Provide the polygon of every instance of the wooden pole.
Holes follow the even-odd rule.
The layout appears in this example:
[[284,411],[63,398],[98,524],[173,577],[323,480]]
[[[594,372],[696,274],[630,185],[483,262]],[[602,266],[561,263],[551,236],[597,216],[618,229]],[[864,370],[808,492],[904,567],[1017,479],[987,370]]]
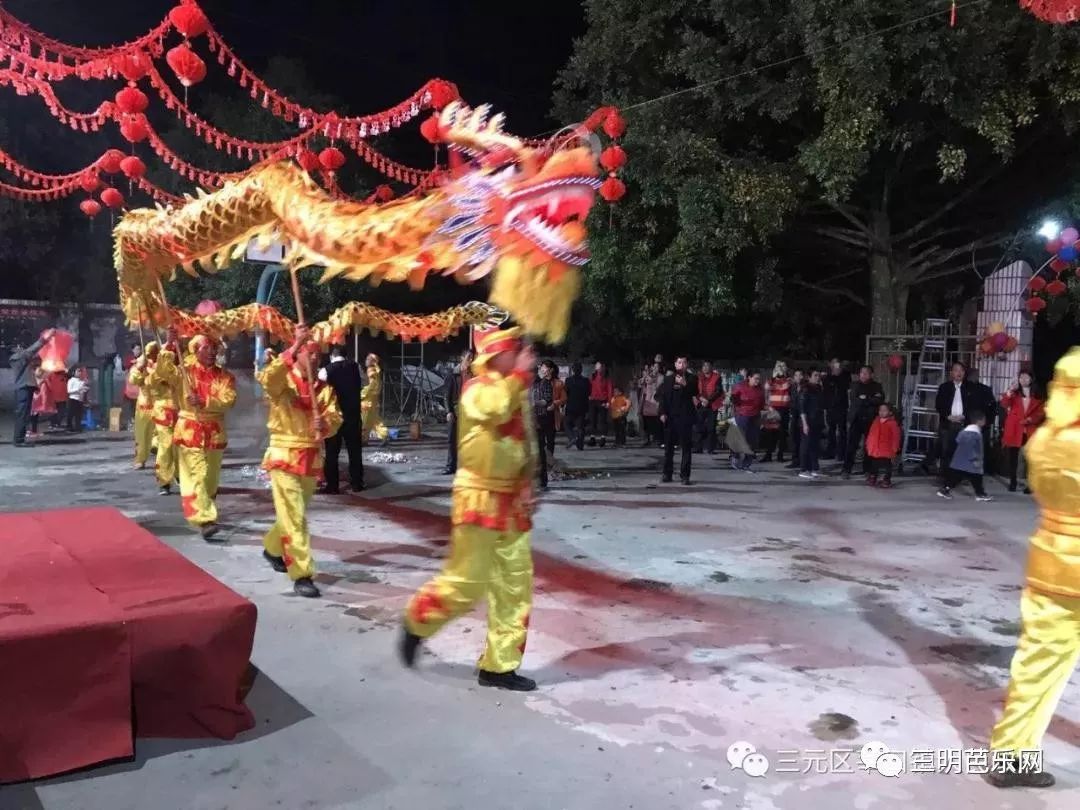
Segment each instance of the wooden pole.
[[[290,269],[291,284],[297,316],[298,326],[306,326],[306,322],[303,307],[299,284],[298,273],[296,269]],[[306,365],[306,375],[312,403],[313,427],[317,436],[320,417],[318,411],[318,405],[315,388],[313,372],[310,357]]]
[[138,320],[137,324],[138,328],[141,352],[141,356],[145,356],[145,342],[142,321],[142,306],[137,299],[136,303]]

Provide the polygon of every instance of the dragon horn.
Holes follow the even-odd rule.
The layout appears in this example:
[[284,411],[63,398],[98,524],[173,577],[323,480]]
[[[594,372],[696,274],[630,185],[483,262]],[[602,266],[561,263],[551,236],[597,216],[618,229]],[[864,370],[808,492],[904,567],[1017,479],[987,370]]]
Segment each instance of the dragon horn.
[[489,105],[482,105],[474,110],[458,102],[453,102],[445,107],[440,116],[440,128],[444,133],[445,139],[450,143],[481,151],[490,151],[496,148],[507,148],[517,151],[523,146],[520,140],[505,133],[503,129],[504,116],[500,113],[488,119],[491,109]]

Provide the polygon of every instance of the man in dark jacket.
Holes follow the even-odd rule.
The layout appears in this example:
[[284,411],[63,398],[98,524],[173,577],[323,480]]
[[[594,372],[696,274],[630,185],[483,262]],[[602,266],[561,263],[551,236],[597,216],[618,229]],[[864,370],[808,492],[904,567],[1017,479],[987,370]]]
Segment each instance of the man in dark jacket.
[[659,417],[664,427],[665,441],[662,482],[671,482],[673,477],[673,463],[675,442],[679,444],[681,451],[680,480],[683,485],[690,485],[693,430],[697,419],[695,401],[698,396],[697,378],[687,370],[687,357],[678,357],[675,362],[674,373],[665,378],[657,398],[659,402]]
[[841,456],[845,455],[847,444],[847,421],[849,405],[849,392],[851,384],[851,374],[843,366],[839,358],[832,358],[829,369],[822,383],[827,435],[827,446],[825,458],[836,458],[838,451]]
[[537,441],[538,447],[540,488],[545,491],[548,487],[548,477],[549,457],[553,457],[555,440],[555,420],[554,365],[553,361],[545,360],[538,367],[531,391],[531,404],[536,423]]
[[456,412],[464,382],[467,377],[473,358],[471,350],[463,353],[458,365],[446,380],[446,395],[448,438],[447,463],[443,471],[443,475],[452,475],[456,473],[457,467],[458,445],[456,427],[458,423]]
[[[991,387],[982,383],[977,369],[973,368],[968,371],[967,380],[973,386],[972,411],[977,411],[985,415],[985,423],[981,429],[983,438],[984,452],[984,475],[994,475],[994,456],[991,449],[991,437],[992,429],[999,416],[999,404]],[[971,412],[968,412],[968,421],[971,422]]]
[[30,419],[33,396],[37,386],[34,373],[39,361],[38,352],[56,334],[53,328],[44,332],[38,340],[24,347],[22,344],[28,343],[28,337],[24,337],[11,353],[9,363],[13,373],[15,392],[15,414],[13,443],[15,447],[26,447],[26,432]]
[[850,478],[856,458],[877,413],[879,405],[885,400],[883,387],[873,379],[873,369],[866,364],[860,368],[858,380],[851,385],[849,396],[848,427],[848,441],[841,475],[845,479]]
[[943,475],[949,464],[955,448],[957,436],[967,423],[969,414],[976,409],[978,395],[975,386],[967,380],[967,368],[962,362],[954,362],[950,370],[950,379],[939,386],[935,399],[935,408],[939,418],[937,443],[923,463],[924,468],[928,469],[935,459],[940,460],[940,467]]
[[324,483],[323,492],[327,494],[339,494],[339,474],[338,459],[344,443],[349,459],[349,474],[351,489],[357,492],[364,490],[364,476],[362,456],[360,393],[363,383],[358,364],[345,356],[342,346],[332,346],[330,363],[319,374],[335,391],[343,419],[342,424],[337,433],[325,440]]
[[565,409],[566,429],[570,440],[567,447],[575,446],[580,450],[584,450],[584,438],[585,422],[589,407],[589,402],[591,387],[589,381],[582,376],[582,366],[581,362],[574,362],[571,368],[571,374],[565,385],[567,399]]

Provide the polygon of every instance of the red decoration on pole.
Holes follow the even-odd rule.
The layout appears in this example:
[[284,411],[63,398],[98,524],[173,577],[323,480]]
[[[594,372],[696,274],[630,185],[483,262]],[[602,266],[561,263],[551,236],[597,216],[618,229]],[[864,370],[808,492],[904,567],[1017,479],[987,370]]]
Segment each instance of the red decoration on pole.
[[167,63],[174,72],[181,83],[185,88],[193,86],[205,78],[207,70],[205,63],[185,42],[169,50],[166,56]]
[[448,81],[440,79],[435,79],[428,84],[427,90],[430,95],[430,106],[436,110],[440,110],[452,102],[460,99],[460,94],[456,85]]
[[132,155],[124,158],[119,165],[124,175],[131,179],[138,178],[144,176],[146,172],[146,165],[139,157]]
[[616,139],[620,137],[625,133],[626,127],[625,121],[619,112],[613,108],[607,114],[604,120],[603,125],[604,132],[612,139]]
[[1046,288],[1047,284],[1046,280],[1041,276],[1036,275],[1030,279],[1027,286],[1032,292],[1039,292]]
[[136,143],[146,139],[149,133],[147,122],[143,115],[129,117],[120,124],[120,130],[123,137],[131,143]]
[[345,157],[343,153],[335,147],[327,147],[320,152],[318,156],[319,163],[323,169],[330,172],[334,172],[340,169],[345,163]]
[[1020,0],[1020,6],[1038,18],[1047,22],[1057,24],[1066,24],[1080,20],[1080,3],[1076,0]]
[[627,156],[625,152],[619,145],[612,145],[603,151],[600,156],[600,164],[607,172],[615,172],[626,164]]
[[187,38],[193,38],[206,33],[209,27],[209,21],[201,9],[192,2],[186,0],[169,11],[168,18],[177,31]]
[[124,202],[124,197],[118,190],[112,187],[106,187],[100,194],[101,201],[107,206],[111,208],[119,208],[123,206]]
[[392,188],[387,185],[379,185],[375,191],[375,197],[380,202],[388,202],[394,198],[394,193]]
[[1028,312],[1034,315],[1046,308],[1047,304],[1044,299],[1037,297],[1033,297],[1028,299],[1025,305]]
[[115,97],[115,102],[118,109],[123,113],[132,115],[144,113],[147,108],[149,102],[145,93],[133,86],[129,86],[120,90]]
[[899,354],[893,354],[888,357],[887,363],[889,368],[894,372],[898,372],[903,368],[904,362],[904,358]]
[[296,156],[297,162],[304,171],[311,173],[319,170],[321,164],[318,155],[311,150],[306,148],[300,150]]
[[1048,295],[1054,297],[1064,294],[1067,290],[1066,284],[1059,279],[1055,279],[1047,284],[1045,290]]
[[79,184],[82,189],[88,193],[91,193],[97,189],[101,183],[97,173],[93,171],[86,171],[80,178]]
[[129,52],[121,53],[113,57],[111,64],[112,68],[130,82],[136,82],[142,79],[147,73],[151,66],[151,61],[145,52],[140,49],[136,49]]
[[612,174],[602,183],[599,189],[599,193],[607,202],[612,203],[616,202],[622,198],[626,192],[625,184],[619,179]]
[[438,114],[432,114],[429,118],[422,122],[420,129],[421,134],[430,144],[437,144],[441,141]]
[[90,199],[81,201],[80,205],[80,209],[88,218],[92,218],[101,212],[101,205],[96,200]]
[[121,168],[121,163],[125,156],[124,153],[116,149],[110,149],[105,152],[99,160],[98,164],[103,171],[110,174],[114,174],[120,172]]

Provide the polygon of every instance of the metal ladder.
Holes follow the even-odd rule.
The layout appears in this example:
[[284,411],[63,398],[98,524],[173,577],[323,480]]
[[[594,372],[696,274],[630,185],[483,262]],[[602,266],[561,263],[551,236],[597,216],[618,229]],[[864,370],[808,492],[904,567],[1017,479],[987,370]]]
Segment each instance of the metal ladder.
[[904,417],[904,433],[901,466],[908,462],[924,462],[938,438],[939,418],[935,405],[935,399],[939,386],[945,381],[950,323],[947,319],[927,319],[912,389],[907,396]]

